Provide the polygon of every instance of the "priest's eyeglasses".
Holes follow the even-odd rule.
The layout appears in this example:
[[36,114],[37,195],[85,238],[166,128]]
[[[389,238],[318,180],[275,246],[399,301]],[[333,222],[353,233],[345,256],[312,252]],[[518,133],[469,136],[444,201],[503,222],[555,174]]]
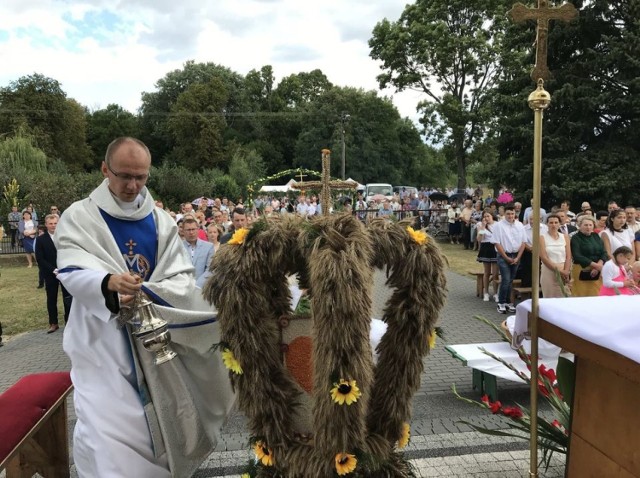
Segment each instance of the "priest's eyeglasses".
[[108,170],[116,177],[122,181],[127,183],[133,180],[138,183],[144,183],[150,176],[150,174],[137,175],[133,175],[122,173],[118,173],[114,171],[111,167],[109,163],[106,163]]

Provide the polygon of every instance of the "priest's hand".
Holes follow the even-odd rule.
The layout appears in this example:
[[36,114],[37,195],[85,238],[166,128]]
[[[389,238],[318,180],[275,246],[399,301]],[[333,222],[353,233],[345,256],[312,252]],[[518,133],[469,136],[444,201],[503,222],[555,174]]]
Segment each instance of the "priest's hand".
[[141,289],[142,285],[139,277],[130,274],[128,273],[117,274],[113,274],[109,279],[107,287],[110,291],[116,292],[121,295],[134,295]]

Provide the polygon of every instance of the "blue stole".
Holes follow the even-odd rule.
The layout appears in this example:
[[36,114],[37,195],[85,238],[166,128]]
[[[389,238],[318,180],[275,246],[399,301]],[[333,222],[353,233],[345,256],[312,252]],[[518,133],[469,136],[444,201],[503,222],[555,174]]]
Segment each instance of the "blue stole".
[[158,244],[156,227],[153,212],[141,220],[133,221],[116,218],[108,214],[100,208],[100,212],[111,232],[121,252],[129,270],[131,272],[139,276],[145,281],[149,279],[156,265]]

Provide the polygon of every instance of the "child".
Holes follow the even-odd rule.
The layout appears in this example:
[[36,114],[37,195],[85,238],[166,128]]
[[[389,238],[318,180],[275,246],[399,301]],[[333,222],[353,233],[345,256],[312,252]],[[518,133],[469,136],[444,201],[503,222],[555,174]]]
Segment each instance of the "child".
[[613,258],[605,263],[602,270],[602,278],[603,284],[600,289],[599,296],[627,295],[634,295],[634,291],[635,283],[632,279],[628,277],[626,268],[632,256],[632,250],[625,246],[621,246],[614,251]]
[[631,267],[631,276],[635,284],[633,288],[635,294],[640,294],[640,260],[634,263]]

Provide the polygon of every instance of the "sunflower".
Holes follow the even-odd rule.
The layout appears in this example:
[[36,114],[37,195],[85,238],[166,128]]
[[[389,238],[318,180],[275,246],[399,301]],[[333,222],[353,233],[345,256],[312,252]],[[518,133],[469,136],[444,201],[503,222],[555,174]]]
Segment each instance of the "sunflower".
[[434,348],[436,344],[437,334],[435,330],[431,330],[427,335],[427,339],[429,347],[429,349],[433,349]]
[[403,425],[402,434],[398,441],[398,447],[399,449],[403,449],[408,444],[410,436],[410,427],[408,423],[404,423]]
[[357,463],[357,459],[354,454],[342,453],[338,453],[335,458],[335,465],[337,474],[341,476],[346,475],[352,472],[356,469]]
[[424,244],[427,242],[428,238],[426,233],[422,231],[418,230],[418,231],[415,230],[411,227],[407,227],[406,229],[410,236],[414,241],[420,245]]
[[224,347],[222,355],[223,362],[226,368],[239,375],[244,374],[241,366],[230,349]]
[[342,379],[338,383],[334,383],[334,386],[331,390],[331,395],[334,401],[342,406],[345,402],[348,406],[360,399],[361,393],[354,380],[349,381]]
[[247,235],[250,229],[246,228],[241,228],[237,230],[236,230],[231,238],[228,242],[228,244],[237,245],[243,244]]
[[268,448],[261,440],[257,440],[254,445],[253,448],[257,458],[264,466],[273,466],[274,462],[272,449]]

